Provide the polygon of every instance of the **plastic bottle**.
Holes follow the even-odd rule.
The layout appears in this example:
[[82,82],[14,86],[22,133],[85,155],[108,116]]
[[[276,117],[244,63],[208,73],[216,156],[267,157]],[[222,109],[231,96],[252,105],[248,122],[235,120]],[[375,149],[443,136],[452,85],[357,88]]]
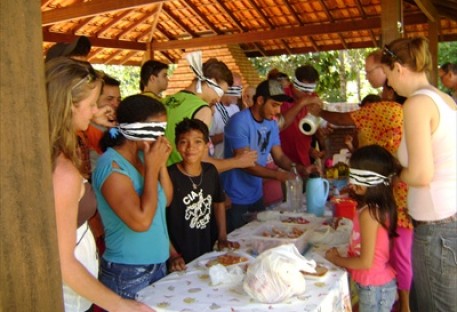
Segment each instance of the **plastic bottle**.
[[287,192],[286,194],[288,207],[290,211],[297,212],[302,209],[303,193],[303,181],[301,177],[298,173],[295,163],[292,163],[290,175],[290,179],[286,181],[286,186]]

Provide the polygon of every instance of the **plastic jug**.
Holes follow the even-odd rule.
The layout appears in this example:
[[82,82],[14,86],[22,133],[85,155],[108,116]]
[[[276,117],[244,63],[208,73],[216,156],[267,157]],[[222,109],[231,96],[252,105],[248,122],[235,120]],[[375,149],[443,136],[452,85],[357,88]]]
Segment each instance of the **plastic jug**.
[[287,191],[286,195],[288,207],[290,211],[295,212],[300,211],[302,206],[303,192],[303,181],[301,177],[298,173],[296,168],[296,164],[293,163],[291,167],[291,175],[290,179],[286,181],[286,187]]
[[307,180],[306,187],[306,196],[307,212],[313,214],[317,216],[323,216],[326,202],[328,197],[329,191],[329,181],[320,177],[311,177]]

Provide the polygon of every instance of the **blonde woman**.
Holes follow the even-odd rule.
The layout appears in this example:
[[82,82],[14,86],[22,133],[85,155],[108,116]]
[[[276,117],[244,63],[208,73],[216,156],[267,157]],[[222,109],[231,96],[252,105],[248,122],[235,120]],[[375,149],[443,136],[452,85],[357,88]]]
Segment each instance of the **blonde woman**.
[[[46,83],[48,102],[49,121],[51,152],[53,171],[53,182],[59,254],[63,281],[63,289],[65,308],[66,312],[73,311],[80,312],[88,310],[93,302],[109,311],[142,311],[147,312],[154,311],[141,303],[124,299],[101,284],[96,278],[98,267],[94,238],[87,225],[87,220],[94,212],[86,211],[78,211],[78,203],[84,194],[87,175],[82,162],[77,137],[78,132],[86,130],[93,115],[97,110],[97,99],[100,93],[101,83],[100,79],[89,63],[81,62],[62,57],[46,62]],[[87,216],[85,222],[77,219],[83,214]]]
[[456,189],[457,179],[457,109],[451,97],[431,85],[428,78],[432,65],[428,44],[426,38],[405,38],[396,40],[384,47],[382,61],[389,85],[400,95],[408,98],[403,106],[404,121],[403,126],[403,135],[398,152],[399,160],[403,167],[400,177],[409,186],[408,197],[408,210],[413,220],[414,234],[412,258],[413,270],[412,309],[419,311],[456,311],[457,303],[457,263],[456,259],[457,249],[457,193]]

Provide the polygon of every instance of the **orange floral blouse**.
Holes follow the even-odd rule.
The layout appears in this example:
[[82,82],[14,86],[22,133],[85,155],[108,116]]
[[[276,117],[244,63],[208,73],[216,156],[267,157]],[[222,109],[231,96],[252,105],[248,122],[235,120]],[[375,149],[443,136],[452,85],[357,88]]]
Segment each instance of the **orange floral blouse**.
[[[358,131],[358,136],[359,146],[363,146],[373,144],[377,144],[385,148],[395,156],[401,140],[403,116],[402,106],[394,102],[384,101],[382,102],[374,103],[364,106],[358,110],[351,113],[351,116]],[[411,229],[413,228],[406,206],[407,200],[407,185],[403,182],[395,183],[394,190],[394,196],[397,204],[398,222],[398,226]]]

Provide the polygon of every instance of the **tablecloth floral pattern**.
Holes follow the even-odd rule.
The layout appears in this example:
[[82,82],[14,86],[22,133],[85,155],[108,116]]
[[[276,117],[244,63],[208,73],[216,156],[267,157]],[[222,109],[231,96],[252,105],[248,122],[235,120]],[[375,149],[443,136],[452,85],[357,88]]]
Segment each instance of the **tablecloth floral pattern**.
[[[291,299],[283,303],[271,304],[264,304],[256,302],[245,293],[241,284],[229,286],[212,286],[208,273],[208,269],[199,264],[199,258],[189,264],[186,272],[175,272],[141,291],[138,295],[138,299],[158,311],[195,312],[218,311],[228,311],[232,312],[241,311],[276,311],[280,312],[309,311],[323,312],[328,311],[351,311],[351,306],[347,272],[326,261],[320,254],[311,250],[306,256],[330,269],[324,277],[307,279],[307,289],[305,294]],[[255,221],[253,224],[249,224],[232,235],[236,237],[247,235],[259,224]]]

